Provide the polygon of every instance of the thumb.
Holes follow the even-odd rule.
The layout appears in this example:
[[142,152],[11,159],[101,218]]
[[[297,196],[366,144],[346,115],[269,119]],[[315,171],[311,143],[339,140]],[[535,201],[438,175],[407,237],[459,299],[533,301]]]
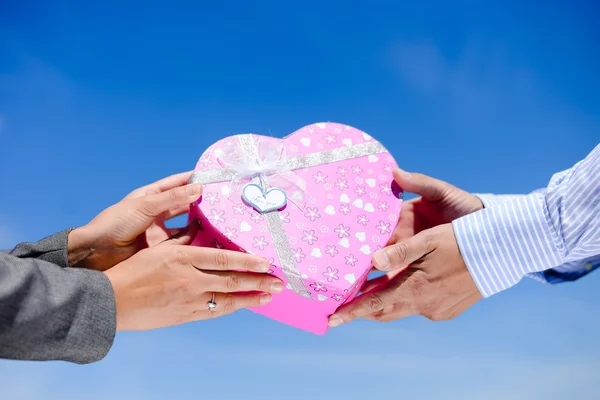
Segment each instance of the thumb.
[[383,271],[390,271],[402,269],[415,262],[435,249],[436,244],[432,238],[431,230],[425,230],[407,239],[386,247],[376,252],[373,257],[373,264],[376,269]]
[[449,184],[443,181],[418,173],[409,173],[397,168],[393,172],[394,179],[397,185],[404,191],[420,195],[420,196],[429,201],[434,202],[441,200],[445,195],[449,186]]
[[156,194],[150,194],[137,198],[131,200],[133,210],[141,214],[151,221],[170,209],[190,204],[198,199],[202,193],[202,184],[190,184],[184,186],[178,187]]

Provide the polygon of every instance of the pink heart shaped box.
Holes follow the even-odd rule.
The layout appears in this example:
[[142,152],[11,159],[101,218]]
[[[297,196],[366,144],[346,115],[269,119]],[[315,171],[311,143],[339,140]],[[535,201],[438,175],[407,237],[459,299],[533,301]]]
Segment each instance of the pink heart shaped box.
[[[210,146],[200,158],[191,180],[204,184],[203,197],[196,203],[191,205],[190,218],[200,221],[201,229],[192,244],[198,246],[221,248],[258,254],[271,261],[271,274],[283,280],[287,290],[274,296],[270,304],[252,309],[252,311],[289,325],[318,334],[324,334],[328,328],[328,318],[339,306],[356,297],[371,271],[373,252],[386,245],[395,227],[401,210],[402,192],[393,182],[392,171],[397,165],[390,153],[369,135],[352,127],[335,123],[318,123],[305,127],[282,139],[253,135],[238,135],[225,138]],[[337,154],[341,161],[331,161],[331,157],[323,157],[328,162],[314,161],[308,168],[294,169],[295,176],[305,182],[304,202],[298,206],[290,201],[282,210],[261,214],[244,202],[241,196],[231,196],[232,179],[216,180],[210,178],[224,166],[220,161],[224,148],[244,138],[255,144],[261,141],[281,141],[286,159],[301,158],[316,154]],[[282,263],[288,264],[295,264],[296,272],[291,276],[287,267],[282,270]]]

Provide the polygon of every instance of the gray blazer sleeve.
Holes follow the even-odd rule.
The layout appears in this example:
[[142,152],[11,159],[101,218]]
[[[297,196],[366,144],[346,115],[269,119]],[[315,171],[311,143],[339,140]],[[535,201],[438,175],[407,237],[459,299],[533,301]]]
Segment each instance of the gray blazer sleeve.
[[62,360],[82,364],[98,361],[105,357],[112,345],[116,329],[116,307],[112,285],[103,272],[74,268],[59,268],[67,266],[67,235],[65,231],[36,243],[25,243],[8,252],[0,252],[0,358],[31,360]]
[[45,238],[37,242],[27,242],[18,244],[13,250],[8,251],[8,254],[21,258],[35,258],[52,263],[64,268],[69,266],[68,263],[68,252],[67,248],[68,240],[68,229]]

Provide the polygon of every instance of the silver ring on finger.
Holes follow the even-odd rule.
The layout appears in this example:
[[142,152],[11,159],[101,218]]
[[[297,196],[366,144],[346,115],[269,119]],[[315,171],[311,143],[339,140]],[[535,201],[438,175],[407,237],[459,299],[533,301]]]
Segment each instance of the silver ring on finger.
[[213,311],[216,309],[217,305],[217,304],[215,301],[215,294],[213,291],[211,300],[207,303],[207,307],[209,311]]

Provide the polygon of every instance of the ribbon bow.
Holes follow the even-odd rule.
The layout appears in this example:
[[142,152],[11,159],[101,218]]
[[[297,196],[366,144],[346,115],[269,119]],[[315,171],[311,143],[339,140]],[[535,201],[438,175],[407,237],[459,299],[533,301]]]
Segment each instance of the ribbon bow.
[[276,188],[283,190],[287,196],[287,200],[303,211],[306,203],[305,197],[306,187],[305,181],[286,165],[287,157],[283,139],[271,138],[262,139],[251,135],[244,135],[243,139],[228,142],[220,155],[216,159],[221,166],[235,172],[231,179],[227,196],[230,201],[235,202],[241,197],[243,187],[250,183],[258,181],[265,195],[269,189]]

